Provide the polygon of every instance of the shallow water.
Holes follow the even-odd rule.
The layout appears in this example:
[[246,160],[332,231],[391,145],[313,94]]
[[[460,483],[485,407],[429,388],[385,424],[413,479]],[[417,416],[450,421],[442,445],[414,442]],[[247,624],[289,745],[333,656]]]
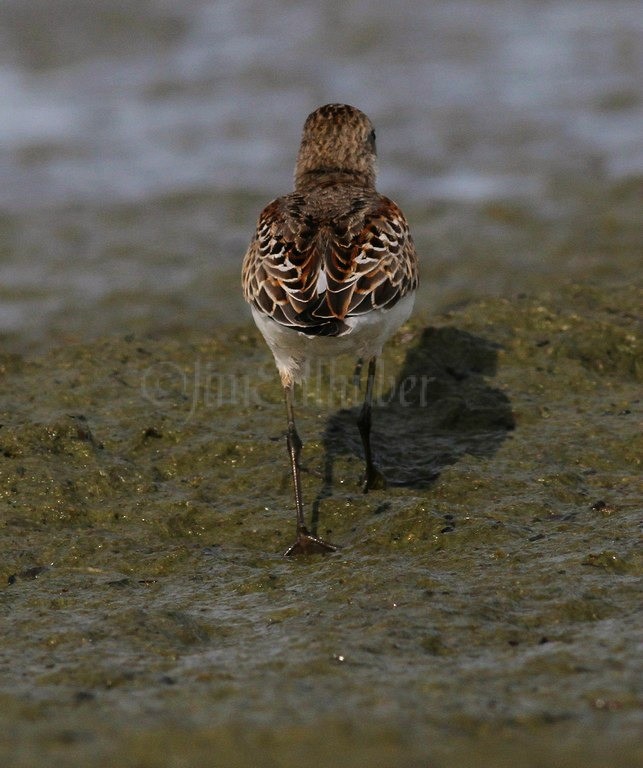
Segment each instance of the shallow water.
[[144,3],[20,0],[0,6],[0,146],[0,329],[13,349],[130,330],[201,328],[248,317],[238,293],[238,265],[261,207],[274,196],[288,191],[301,126],[307,113],[325,101],[347,101],[363,108],[377,124],[382,190],[399,201],[409,217],[421,254],[424,280],[419,305],[432,313],[464,299],[537,289],[561,279],[621,276],[627,261],[614,266],[604,259],[604,241],[633,250],[633,211],[624,211],[624,200],[641,204],[630,185],[643,171],[641,19],[639,3],[626,1],[514,3],[498,0],[431,2],[286,3],[281,0],[226,2],[148,0]]
[[[0,764],[14,766],[305,765],[388,766],[638,766],[641,719],[640,602],[641,419],[640,280],[641,102],[640,11],[637,2],[547,2],[318,3],[100,2],[21,0],[0,6],[0,80],[9,108],[1,110],[0,349]],[[387,492],[360,493],[361,453],[355,418],[360,398],[348,360],[315,371],[297,395],[298,425],[304,441],[304,495],[312,525],[342,548],[332,557],[290,561],[282,557],[294,527],[281,395],[273,363],[239,299],[239,264],[259,209],[269,198],[288,189],[301,122],[309,110],[330,99],[352,102],[369,112],[378,129],[382,190],[397,199],[408,214],[421,255],[423,284],[414,317],[385,352],[377,379],[373,445],[391,484]]]

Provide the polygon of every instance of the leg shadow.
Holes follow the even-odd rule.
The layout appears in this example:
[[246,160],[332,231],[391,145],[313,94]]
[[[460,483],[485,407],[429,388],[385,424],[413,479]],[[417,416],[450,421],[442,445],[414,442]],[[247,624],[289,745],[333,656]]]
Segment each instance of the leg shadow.
[[[372,438],[374,454],[390,485],[425,489],[434,482],[444,467],[454,464],[465,454],[488,458],[494,454],[515,425],[510,403],[507,395],[486,381],[496,374],[499,344],[455,328],[438,328],[426,327],[415,347],[408,351],[403,368],[396,378],[390,378],[380,361],[373,405],[373,427]],[[362,448],[356,421],[360,406],[335,412],[328,420],[324,435],[326,458],[323,487],[313,508],[315,515],[320,501],[332,492],[334,460],[341,455],[351,454],[362,457]]]

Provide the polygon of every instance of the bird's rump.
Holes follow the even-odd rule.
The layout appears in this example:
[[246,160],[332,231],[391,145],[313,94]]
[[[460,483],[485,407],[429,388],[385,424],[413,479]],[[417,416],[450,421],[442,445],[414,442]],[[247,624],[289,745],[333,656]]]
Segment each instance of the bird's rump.
[[356,195],[349,202],[343,200],[341,215],[334,204],[313,205],[300,194],[295,193],[272,201],[262,212],[255,235],[244,260],[243,283],[245,297],[258,311],[269,316],[278,323],[310,335],[338,336],[350,330],[345,320],[379,309],[389,308],[417,286],[417,258],[406,220],[398,206],[386,197],[378,195]]

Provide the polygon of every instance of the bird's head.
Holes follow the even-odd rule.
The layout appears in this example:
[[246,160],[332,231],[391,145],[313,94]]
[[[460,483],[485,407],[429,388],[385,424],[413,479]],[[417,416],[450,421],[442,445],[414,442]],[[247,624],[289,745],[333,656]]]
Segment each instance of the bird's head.
[[376,174],[376,156],[375,131],[369,118],[357,108],[343,104],[327,104],[312,112],[305,121],[295,172],[295,187],[300,188],[315,177],[325,174],[345,174],[349,177],[353,175],[358,182],[367,186],[374,186]]

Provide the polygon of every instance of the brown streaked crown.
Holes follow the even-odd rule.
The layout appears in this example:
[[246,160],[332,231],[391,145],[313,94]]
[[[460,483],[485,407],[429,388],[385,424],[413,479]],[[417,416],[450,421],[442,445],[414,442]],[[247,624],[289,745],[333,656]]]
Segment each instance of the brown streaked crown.
[[309,115],[305,122],[295,170],[295,188],[299,190],[323,174],[345,174],[364,186],[374,187],[376,174],[376,160],[375,133],[370,119],[357,108],[343,104],[327,104],[317,109]]

